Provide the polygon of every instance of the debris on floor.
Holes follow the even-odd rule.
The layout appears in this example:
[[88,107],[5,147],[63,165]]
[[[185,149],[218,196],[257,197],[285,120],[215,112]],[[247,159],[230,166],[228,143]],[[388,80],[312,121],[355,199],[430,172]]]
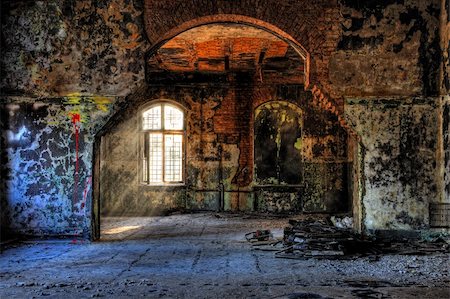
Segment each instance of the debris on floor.
[[423,255],[437,253],[449,253],[449,244],[445,239],[441,238],[434,239],[432,242],[418,239],[399,239],[391,240],[359,235],[350,229],[351,217],[338,218],[332,217],[328,219],[298,220],[289,220],[290,226],[284,229],[284,236],[282,240],[275,239],[269,230],[258,230],[245,235],[246,239],[253,245],[253,249],[267,251],[276,251],[274,256],[278,258],[301,259],[307,259],[311,258],[322,259],[352,259],[360,257],[367,257],[372,260],[377,260],[378,256],[382,254]]
[[255,232],[251,232],[246,234],[245,236],[247,240],[247,241],[252,242],[263,241],[267,241],[271,238],[273,238],[273,235],[272,235],[270,230],[256,230]]
[[330,219],[334,226],[340,228],[352,229],[353,227],[353,218],[348,216],[347,216],[340,218],[336,216],[331,216]]
[[280,245],[282,245],[282,241],[283,240],[274,238],[273,233],[269,230],[266,229],[262,230],[256,230],[256,231],[245,234],[245,237],[247,241],[251,243],[254,248],[258,250],[272,251],[276,251],[280,250]]
[[349,229],[340,228],[332,225],[324,220],[305,220],[299,221],[290,219],[289,224],[292,226],[284,228],[284,242],[285,248],[275,253],[275,257],[301,259],[314,257],[315,258],[340,259],[358,255],[376,255],[382,252],[378,245],[371,240],[362,238]]

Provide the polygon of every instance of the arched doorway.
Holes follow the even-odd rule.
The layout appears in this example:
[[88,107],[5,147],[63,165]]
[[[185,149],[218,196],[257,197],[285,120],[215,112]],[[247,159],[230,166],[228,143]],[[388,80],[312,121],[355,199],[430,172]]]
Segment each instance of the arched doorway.
[[[147,83],[139,92],[128,98],[126,107],[118,112],[99,135],[98,144],[101,149],[97,155],[98,185],[94,191],[94,211],[105,216],[142,216],[160,214],[175,210],[268,211],[262,208],[274,198],[282,198],[286,195],[299,203],[286,208],[272,210],[268,212],[298,213],[303,211],[306,202],[310,203],[310,212],[331,212],[336,204],[332,202],[327,205],[319,199],[324,193],[318,192],[317,188],[330,188],[334,201],[342,202],[346,194],[347,136],[336,115],[313,105],[313,93],[304,90],[309,83],[309,55],[304,48],[276,27],[248,17],[224,16],[215,16],[186,23],[169,32],[156,43],[145,58]],[[303,163],[298,170],[300,180],[294,184],[279,183],[267,188],[256,183],[254,170],[255,162],[254,151],[256,108],[262,103],[274,100],[300,106],[308,112],[306,130],[310,136],[307,155],[315,158],[313,163],[305,164],[308,170],[305,178]],[[141,152],[152,152],[153,148],[141,140],[140,107],[168,99],[185,108],[185,140],[183,160],[183,180],[173,184],[142,184],[140,167],[142,160],[140,156]],[[299,147],[295,139],[286,149]],[[295,165],[289,168],[292,175],[296,175]],[[334,189],[342,190],[342,194],[335,195]],[[305,193],[314,200],[306,201]],[[336,169],[329,169],[330,164],[337,165]],[[334,171],[339,178],[329,174]]]

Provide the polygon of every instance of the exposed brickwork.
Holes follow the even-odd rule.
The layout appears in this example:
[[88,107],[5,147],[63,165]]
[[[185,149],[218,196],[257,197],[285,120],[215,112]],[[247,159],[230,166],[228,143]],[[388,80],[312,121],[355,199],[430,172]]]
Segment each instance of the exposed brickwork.
[[322,0],[313,2],[305,0],[280,2],[275,0],[265,1],[254,1],[250,0],[236,1],[211,1],[203,0],[185,1],[179,0],[170,2],[158,0],[145,0],[145,19],[146,31],[151,44],[156,44],[174,36],[179,33],[199,25],[222,21],[233,22],[246,22],[250,24],[278,32],[285,37],[289,37],[303,47],[311,56],[311,80],[320,80],[325,85],[328,81],[328,73],[327,68],[331,53],[335,50],[340,34],[340,21],[339,6],[337,1]]
[[325,94],[321,90],[317,85],[313,85],[311,89],[312,95],[313,95],[313,99],[312,103],[322,109],[330,112],[337,116],[339,122],[342,127],[346,129],[346,131],[354,137],[358,139],[358,136],[347,122],[347,120],[343,116],[343,111],[342,110],[343,106],[337,106],[336,102],[331,99]]

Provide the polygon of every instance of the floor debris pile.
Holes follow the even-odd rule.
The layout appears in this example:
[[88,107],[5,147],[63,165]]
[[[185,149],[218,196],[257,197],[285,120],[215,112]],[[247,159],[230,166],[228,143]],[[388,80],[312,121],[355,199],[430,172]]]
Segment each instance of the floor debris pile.
[[359,235],[349,228],[345,228],[341,226],[337,227],[334,222],[327,219],[318,219],[310,220],[289,220],[290,226],[284,229],[284,235],[282,239],[275,239],[269,229],[259,230],[246,234],[246,238],[252,245],[254,250],[275,251],[275,257],[279,258],[300,259],[307,259],[311,258],[320,259],[352,259],[360,257],[369,257],[369,259],[377,259],[380,254],[422,255],[440,253],[449,253],[449,241],[442,238],[436,238],[432,241],[428,241],[416,239],[385,239]]
[[310,258],[342,259],[362,255],[376,255],[381,253],[382,249],[372,239],[364,239],[350,230],[351,229],[336,227],[331,225],[324,220],[289,220],[290,226],[284,229],[284,234],[283,243],[285,247],[281,250],[276,252],[275,256],[281,258],[293,258],[297,259]]

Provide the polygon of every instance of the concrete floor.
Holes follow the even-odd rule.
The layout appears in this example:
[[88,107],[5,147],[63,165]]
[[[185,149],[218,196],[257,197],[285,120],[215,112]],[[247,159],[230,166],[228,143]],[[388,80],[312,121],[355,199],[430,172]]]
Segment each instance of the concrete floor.
[[449,259],[447,255],[437,254],[429,256],[403,256],[385,255],[375,262],[365,258],[344,261],[334,260],[294,260],[274,258],[273,252],[251,250],[251,245],[245,241],[244,234],[257,229],[267,228],[272,230],[278,238],[282,236],[282,228],[287,225],[287,219],[259,219],[236,215],[207,213],[140,218],[107,218],[102,220],[102,240],[95,243],[62,241],[23,242],[8,246],[0,256],[0,298],[78,298],[89,297],[124,298],[140,297],[193,298],[440,298],[450,298]]

